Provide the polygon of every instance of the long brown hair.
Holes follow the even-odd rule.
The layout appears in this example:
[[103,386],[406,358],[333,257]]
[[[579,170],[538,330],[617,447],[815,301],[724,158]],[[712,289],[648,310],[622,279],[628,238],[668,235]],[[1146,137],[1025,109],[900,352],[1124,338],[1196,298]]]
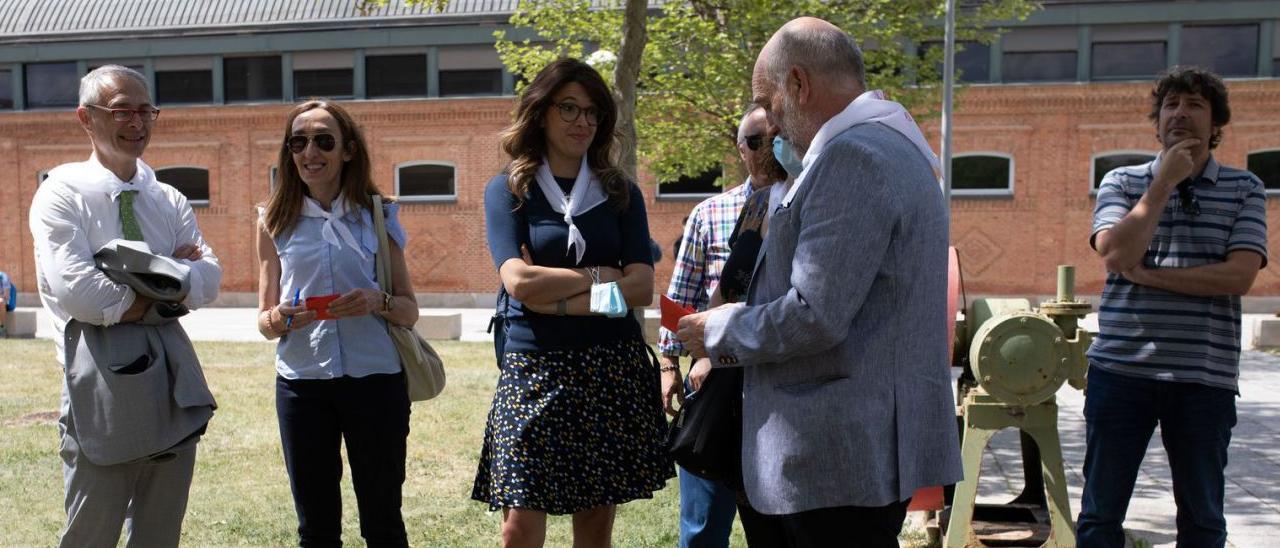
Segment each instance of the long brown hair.
[[303,113],[317,108],[325,110],[337,121],[340,134],[338,138],[343,147],[351,153],[352,159],[343,163],[339,186],[339,195],[351,205],[370,210],[372,203],[370,194],[382,194],[372,181],[370,156],[363,133],[346,109],[334,102],[323,99],[313,99],[295,106],[288,115],[280,143],[276,184],[267,202],[265,214],[265,226],[269,234],[274,237],[292,230],[301,214],[303,197],[309,195],[309,189],[302,180],[285,141],[292,133],[292,125],[295,119]]
[[601,182],[610,204],[620,211],[628,208],[630,195],[629,181],[618,167],[615,155],[617,107],[613,96],[600,74],[589,65],[573,58],[561,58],[544,67],[524,90],[513,114],[513,123],[501,133],[502,149],[514,159],[506,169],[509,189],[516,197],[518,203],[522,203],[547,152],[545,130],[542,126],[543,117],[547,116],[552,106],[552,96],[566,84],[576,82],[583,87],[598,111],[596,132],[587,152],[587,162]]

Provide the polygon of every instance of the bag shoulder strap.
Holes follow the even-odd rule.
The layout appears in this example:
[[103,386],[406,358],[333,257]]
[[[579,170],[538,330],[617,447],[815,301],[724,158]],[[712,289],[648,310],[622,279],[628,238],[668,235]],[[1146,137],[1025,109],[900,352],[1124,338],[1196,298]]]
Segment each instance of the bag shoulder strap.
[[388,237],[385,222],[382,197],[378,195],[371,195],[373,201],[372,214],[374,222],[374,227],[378,240],[378,250],[375,257],[376,261],[376,275],[381,289],[388,294],[393,294],[392,273],[390,262]]

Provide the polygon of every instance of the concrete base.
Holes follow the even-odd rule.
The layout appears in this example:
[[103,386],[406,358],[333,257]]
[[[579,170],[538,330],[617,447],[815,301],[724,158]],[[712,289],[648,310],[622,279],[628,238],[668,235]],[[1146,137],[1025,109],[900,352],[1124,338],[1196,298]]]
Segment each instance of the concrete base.
[[429,310],[422,310],[414,329],[424,338],[430,340],[460,340],[462,332],[462,313],[447,313],[433,312]]
[[1273,318],[1259,318],[1254,323],[1252,346],[1256,349],[1262,350],[1280,347],[1280,318],[1271,317]]
[[34,309],[27,309],[21,308],[7,314],[4,322],[6,335],[9,338],[31,338],[35,336],[37,324],[37,311]]

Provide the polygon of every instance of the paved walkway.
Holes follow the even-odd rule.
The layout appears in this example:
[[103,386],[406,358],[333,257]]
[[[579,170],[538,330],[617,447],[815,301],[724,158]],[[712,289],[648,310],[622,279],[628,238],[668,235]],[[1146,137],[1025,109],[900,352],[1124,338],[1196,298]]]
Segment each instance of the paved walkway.
[[[1229,546],[1261,548],[1280,545],[1280,357],[1256,351],[1246,351],[1242,358],[1241,397],[1237,400],[1238,420],[1229,452],[1226,494]],[[1173,546],[1175,541],[1175,511],[1167,462],[1158,431],[1151,441],[1125,524],[1133,537],[1143,539],[1155,546]],[[1010,430],[998,434],[984,458],[979,502],[1004,502],[1022,491],[1022,473],[1017,433]],[[1057,395],[1060,408],[1059,427],[1064,454],[1072,513],[1079,513],[1084,445],[1083,394],[1065,385]],[[215,308],[199,310],[181,320],[193,340],[263,341],[255,329],[255,310],[242,308]],[[488,309],[429,309],[430,313],[462,313],[462,341],[492,341],[485,329],[492,311]],[[52,330],[41,311],[36,337],[52,338]],[[1246,314],[1244,332],[1246,344],[1251,340],[1252,318]],[[1096,329],[1096,319],[1091,317],[1083,323],[1086,328]]]

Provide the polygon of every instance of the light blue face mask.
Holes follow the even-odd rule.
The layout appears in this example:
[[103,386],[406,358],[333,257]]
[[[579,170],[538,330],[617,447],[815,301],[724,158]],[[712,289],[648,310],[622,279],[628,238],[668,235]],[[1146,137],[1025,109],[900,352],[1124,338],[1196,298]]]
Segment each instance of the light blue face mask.
[[803,170],[803,165],[801,159],[797,156],[794,148],[788,139],[781,136],[775,136],[773,143],[773,153],[775,157],[789,175],[796,178]]
[[606,282],[604,283],[596,283],[591,286],[591,293],[589,310],[594,313],[602,314],[610,318],[617,318],[626,316],[629,312],[628,306],[616,282]]

